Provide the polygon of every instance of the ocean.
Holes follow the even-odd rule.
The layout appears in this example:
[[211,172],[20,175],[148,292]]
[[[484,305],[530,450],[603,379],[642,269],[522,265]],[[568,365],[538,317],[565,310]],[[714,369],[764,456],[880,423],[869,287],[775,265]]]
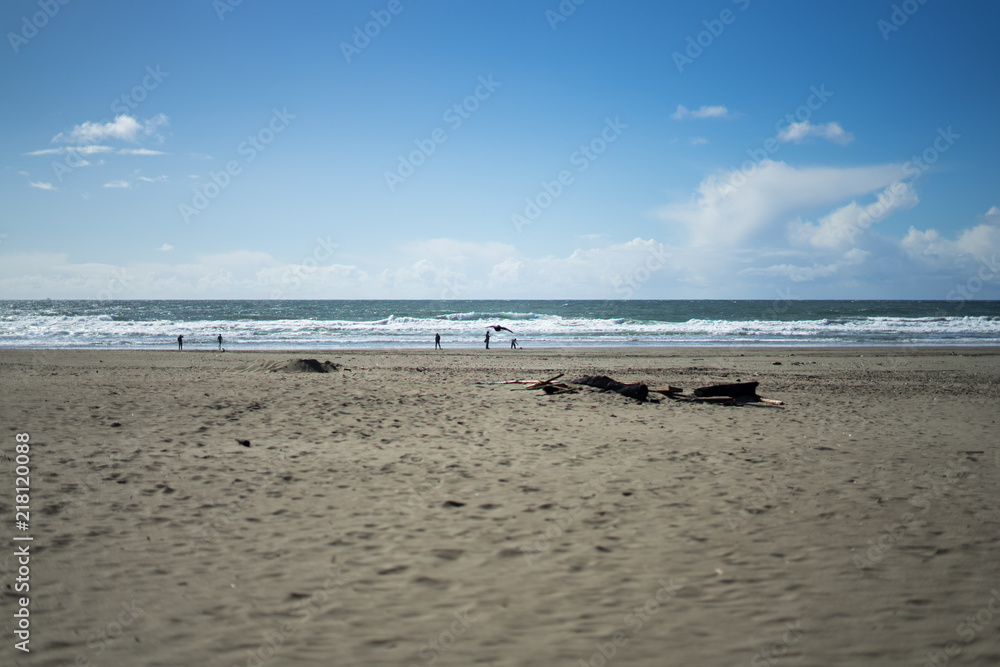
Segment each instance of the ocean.
[[629,300],[625,301],[501,300],[456,301],[268,300],[202,300],[0,301],[0,348],[113,349],[162,349],[176,347],[177,335],[184,335],[185,349],[214,348],[220,333],[227,349],[254,350],[365,348],[430,348],[438,332],[445,347],[482,347],[486,326],[499,325],[513,330],[493,332],[493,347],[508,347],[512,336],[525,348],[624,346],[985,346],[1000,345],[1000,301]]

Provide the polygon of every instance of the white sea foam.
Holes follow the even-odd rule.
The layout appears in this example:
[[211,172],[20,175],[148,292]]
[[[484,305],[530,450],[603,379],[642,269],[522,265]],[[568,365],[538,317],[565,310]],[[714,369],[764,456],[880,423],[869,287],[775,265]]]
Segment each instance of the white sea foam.
[[214,319],[183,321],[175,319],[121,320],[108,313],[77,316],[41,314],[4,317],[0,323],[0,345],[7,347],[138,347],[171,345],[181,333],[188,345],[212,344],[221,332],[229,345],[260,348],[281,347],[423,346],[439,332],[447,344],[465,346],[480,345],[487,325],[502,324],[515,332],[492,332],[500,341],[513,335],[524,345],[544,346],[615,345],[671,345],[810,344],[814,345],[933,344],[997,344],[1000,340],[1000,319],[982,316],[930,317],[860,317],[786,321],[776,320],[691,319],[681,322],[654,322],[617,318],[572,318],[532,313],[500,313],[468,312],[429,317],[393,316],[369,321],[297,319]]

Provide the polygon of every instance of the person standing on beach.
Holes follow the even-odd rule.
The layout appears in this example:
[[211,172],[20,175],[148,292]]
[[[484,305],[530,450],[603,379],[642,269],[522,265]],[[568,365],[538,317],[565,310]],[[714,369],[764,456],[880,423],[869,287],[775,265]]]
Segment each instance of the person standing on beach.
[[223,337],[220,333],[217,338],[218,342],[218,347],[219,351],[222,351]]
[[435,338],[435,349],[442,349],[441,342],[441,338],[439,333],[436,333]]
[[512,348],[510,349],[517,349],[517,340],[516,338],[512,338],[510,347]]
[[485,347],[488,351],[489,347],[490,337],[490,333],[488,329],[487,329],[485,337]]
[[178,346],[178,350],[181,351],[183,347],[183,335],[178,335],[177,340]]

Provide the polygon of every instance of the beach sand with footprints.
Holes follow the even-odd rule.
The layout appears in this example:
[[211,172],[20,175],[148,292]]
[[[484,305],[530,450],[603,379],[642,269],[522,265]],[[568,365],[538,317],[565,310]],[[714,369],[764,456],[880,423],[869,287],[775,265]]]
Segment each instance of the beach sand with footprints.
[[[0,412],[6,468],[2,473],[4,642],[0,662],[6,665],[626,665],[851,665],[1000,664],[1000,439],[1000,351],[993,349],[618,349],[267,352],[0,350]],[[556,395],[489,382],[545,379],[558,373],[693,388],[712,384],[757,381],[759,394],[785,404],[718,405],[678,402],[656,394],[650,403],[591,389]],[[30,655],[13,650],[16,562],[13,552],[16,433],[30,434]]]

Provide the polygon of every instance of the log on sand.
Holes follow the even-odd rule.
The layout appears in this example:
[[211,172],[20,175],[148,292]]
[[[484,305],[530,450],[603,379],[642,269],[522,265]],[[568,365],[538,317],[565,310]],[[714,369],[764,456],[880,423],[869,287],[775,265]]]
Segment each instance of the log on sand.
[[583,376],[569,381],[573,384],[580,384],[606,390],[613,391],[627,397],[643,402],[647,400],[648,392],[649,391],[647,385],[641,383],[631,384],[627,384],[616,381],[606,376]]

